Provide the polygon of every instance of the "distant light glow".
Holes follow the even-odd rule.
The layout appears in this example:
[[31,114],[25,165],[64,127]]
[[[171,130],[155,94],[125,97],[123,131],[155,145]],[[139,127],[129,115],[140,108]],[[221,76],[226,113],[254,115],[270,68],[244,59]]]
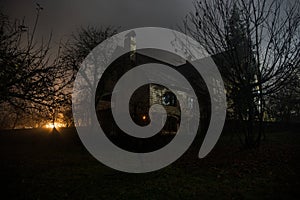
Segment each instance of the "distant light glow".
[[56,126],[53,124],[48,124],[44,127],[49,128],[54,128]]
[[45,128],[47,128],[51,129],[65,127],[65,125],[61,123],[56,122],[53,124],[54,123],[49,123],[45,125]]

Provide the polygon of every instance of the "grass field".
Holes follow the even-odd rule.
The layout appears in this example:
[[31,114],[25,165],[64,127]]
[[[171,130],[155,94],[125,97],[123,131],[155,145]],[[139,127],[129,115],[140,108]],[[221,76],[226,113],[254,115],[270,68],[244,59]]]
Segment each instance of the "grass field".
[[62,130],[60,134],[51,134],[47,129],[40,130],[24,130],[2,131],[0,135],[0,155],[1,199],[124,199],[128,200],[135,199],[269,199],[298,199],[300,195],[299,186],[299,149],[300,135],[296,132],[277,132],[269,133],[259,149],[243,151],[239,150],[237,142],[226,135],[222,136],[213,151],[205,158],[201,160],[197,158],[198,145],[194,145],[188,152],[173,164],[159,171],[143,174],[131,174],[119,172],[109,168],[98,162],[85,150],[73,128]]

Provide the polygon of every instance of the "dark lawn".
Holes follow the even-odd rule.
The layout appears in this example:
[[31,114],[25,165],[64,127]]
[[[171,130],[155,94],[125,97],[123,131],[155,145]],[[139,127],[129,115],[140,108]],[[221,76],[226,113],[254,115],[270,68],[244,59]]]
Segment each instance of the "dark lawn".
[[49,130],[28,130],[2,131],[0,135],[0,155],[1,199],[130,199],[267,199],[296,199],[300,196],[299,185],[299,146],[300,136],[298,132],[275,132],[267,134],[267,139],[258,150],[239,151],[236,141],[228,136],[222,135],[216,147],[206,158],[201,160],[197,158],[197,145],[193,146],[183,157],[168,167],[155,172],[144,174],[129,174],[116,171],[105,166],[94,159],[85,149],[82,145],[74,130],[68,129],[62,130],[60,135],[49,134]]

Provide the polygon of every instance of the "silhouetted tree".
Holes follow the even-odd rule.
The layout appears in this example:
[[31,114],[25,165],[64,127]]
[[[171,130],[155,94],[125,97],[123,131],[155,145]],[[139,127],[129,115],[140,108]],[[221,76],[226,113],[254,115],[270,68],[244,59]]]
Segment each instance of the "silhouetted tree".
[[[184,22],[186,32],[196,39],[211,55],[215,55],[215,59],[225,80],[227,94],[230,100],[230,105],[233,110],[234,118],[240,121],[240,124],[245,124],[244,135],[245,136],[243,141],[247,147],[253,147],[259,145],[263,132],[263,124],[265,109],[265,98],[280,91],[293,80],[297,72],[300,60],[300,26],[299,2],[297,1],[292,5],[287,2],[285,6],[282,1],[273,0],[271,1],[263,0],[202,0],[194,2],[195,11],[190,13]],[[253,129],[258,122],[258,132]]]
[[82,62],[86,57],[95,47],[108,38],[117,33],[117,28],[111,27],[101,27],[99,28],[95,27],[89,26],[85,28],[81,27],[75,34],[72,34],[71,38],[64,46],[64,50],[61,59],[62,59],[62,63],[66,66],[67,69],[71,69],[76,74]]
[[0,15],[0,100],[0,105],[4,107],[9,106],[18,110],[17,113],[24,112],[31,113],[33,112],[41,116],[46,114],[48,109],[52,109],[66,100],[63,89],[70,81],[66,76],[62,67],[58,63],[58,59],[52,58],[49,55],[51,38],[51,34],[47,41],[43,40],[37,44],[35,35],[38,25],[40,14],[43,8],[38,4],[36,10],[37,11],[34,25],[32,29],[26,26],[24,21],[17,20],[11,21],[8,16],[2,13]]
[[[117,33],[117,28],[111,27],[104,27],[98,28],[89,26],[85,28],[80,28],[77,33],[71,35],[71,39],[65,43],[62,55],[61,54],[60,61],[61,65],[64,66],[65,72],[69,74],[72,78],[74,80],[83,61],[94,48],[102,42]],[[87,81],[86,91],[90,91],[93,87],[97,87],[97,83],[91,83]],[[103,49],[103,52],[99,52],[99,55],[105,57],[110,48],[106,48],[108,49]],[[99,74],[99,69],[101,72],[100,66],[94,70],[97,71],[91,73],[95,76]],[[84,77],[88,77],[88,74],[80,74]],[[87,98],[86,94],[81,98]],[[84,71],[80,73],[85,73]],[[73,85],[68,85],[71,86]]]

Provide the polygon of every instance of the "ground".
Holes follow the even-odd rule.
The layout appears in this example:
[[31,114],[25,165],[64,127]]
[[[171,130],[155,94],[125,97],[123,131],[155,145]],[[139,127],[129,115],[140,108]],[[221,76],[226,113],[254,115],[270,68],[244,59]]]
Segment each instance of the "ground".
[[260,148],[256,150],[240,150],[237,141],[226,135],[222,135],[218,143],[211,153],[204,159],[197,159],[197,147],[193,147],[181,158],[171,165],[159,171],[143,174],[131,174],[119,172],[102,165],[87,152],[81,143],[74,129],[61,130],[59,134],[51,134],[49,130],[41,129],[39,130],[27,130],[1,131],[0,138],[0,158],[1,196],[5,199],[123,199],[235,199],[296,199],[300,196],[299,185],[299,149],[300,134],[294,131],[271,132],[267,134],[267,140],[263,142]]

